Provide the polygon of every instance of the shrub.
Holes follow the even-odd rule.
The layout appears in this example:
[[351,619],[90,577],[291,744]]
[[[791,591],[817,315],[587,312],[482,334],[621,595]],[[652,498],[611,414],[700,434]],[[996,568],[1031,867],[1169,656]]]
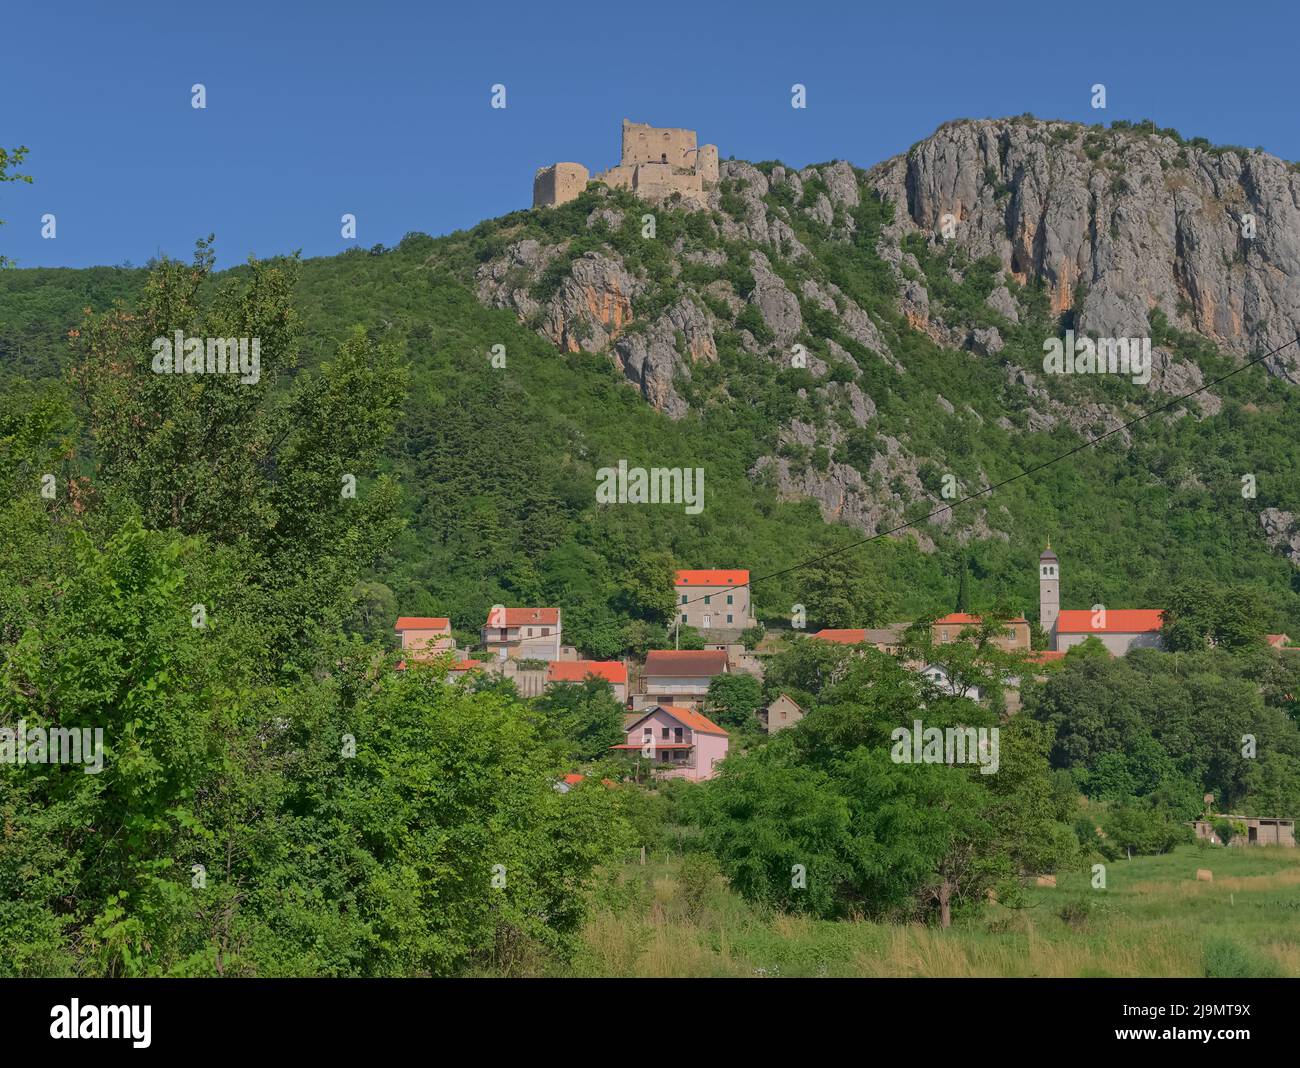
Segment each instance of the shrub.
[[1203,966],[1205,978],[1279,978],[1282,973],[1276,962],[1249,948],[1227,938],[1211,938],[1205,944],[1203,950]]

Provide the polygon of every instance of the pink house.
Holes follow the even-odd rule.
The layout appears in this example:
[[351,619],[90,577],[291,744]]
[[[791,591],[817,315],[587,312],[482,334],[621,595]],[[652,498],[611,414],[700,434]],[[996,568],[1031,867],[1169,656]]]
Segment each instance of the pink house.
[[625,727],[626,742],[611,749],[627,751],[639,751],[643,758],[653,764],[657,775],[667,778],[682,778],[692,781],[706,780],[714,775],[716,765],[727,756],[729,744],[728,733],[699,712],[678,706],[660,705],[631,720]]

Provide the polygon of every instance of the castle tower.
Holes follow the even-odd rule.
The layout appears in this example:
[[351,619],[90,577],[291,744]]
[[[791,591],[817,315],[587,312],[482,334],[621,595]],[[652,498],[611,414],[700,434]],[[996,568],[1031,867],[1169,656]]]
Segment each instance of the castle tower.
[[699,147],[696,164],[696,172],[701,178],[704,183],[718,183],[720,175],[719,158],[718,150],[716,145],[709,144]]
[[1059,559],[1051,549],[1050,543],[1040,556],[1039,567],[1040,595],[1039,624],[1051,637],[1051,648],[1056,646],[1054,631],[1060,609],[1059,572]]

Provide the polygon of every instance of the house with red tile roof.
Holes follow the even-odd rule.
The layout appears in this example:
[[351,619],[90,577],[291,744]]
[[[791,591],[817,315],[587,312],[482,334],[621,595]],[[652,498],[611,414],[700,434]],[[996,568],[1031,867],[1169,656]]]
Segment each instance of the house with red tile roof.
[[675,573],[675,591],[677,603],[677,623],[701,630],[743,630],[754,625],[751,609],[749,582],[750,574],[747,569],[733,568],[714,569],[680,569]]
[[659,705],[671,705],[697,709],[702,705],[712,679],[729,671],[727,652],[715,650],[650,650],[647,655],[642,675],[641,692],[633,695],[634,710],[644,710]]
[[448,617],[423,617],[405,616],[397,618],[394,629],[400,637],[402,651],[411,659],[427,659],[444,651],[455,648],[455,641],[451,634],[451,623]]
[[[939,645],[972,638],[975,631],[983,625],[982,617],[966,613],[953,612],[931,623],[933,643]],[[1017,617],[1001,621],[1004,630],[993,639],[993,644],[1007,652],[1028,651],[1031,646],[1029,623],[1024,617]]]
[[891,654],[895,653],[901,648],[904,635],[910,624],[902,623],[883,628],[826,628],[809,635],[813,638],[834,643],[854,646],[864,644],[872,645],[880,651]]
[[554,683],[581,683],[590,677],[600,678],[610,682],[616,698],[621,704],[626,704],[628,685],[628,670],[626,664],[619,661],[605,661],[578,660],[574,661],[552,661],[547,666],[547,685]]
[[691,781],[700,781],[713,777],[718,763],[726,757],[729,746],[728,733],[696,710],[675,705],[659,705],[645,712],[627,724],[625,743],[610,748],[617,751],[636,752],[651,764],[656,775],[667,778],[681,778]]
[[559,608],[514,608],[497,605],[489,610],[487,619],[481,628],[481,643],[487,656],[499,659],[532,659],[552,661],[561,659],[561,612]]

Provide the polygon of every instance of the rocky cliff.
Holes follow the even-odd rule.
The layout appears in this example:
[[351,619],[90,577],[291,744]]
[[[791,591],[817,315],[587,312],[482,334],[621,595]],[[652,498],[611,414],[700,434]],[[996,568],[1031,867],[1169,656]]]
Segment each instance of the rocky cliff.
[[[482,303],[510,310],[563,350],[605,354],[652,406],[679,420],[738,397],[725,381],[757,361],[791,397],[778,411],[750,477],[772,479],[785,497],[816,499],[824,515],[872,534],[944,505],[943,475],[955,473],[963,495],[990,483],[980,455],[1018,451],[1026,436],[1066,430],[1083,438],[1119,425],[1152,405],[1202,385],[1210,371],[1294,340],[1300,327],[1300,175],[1292,165],[1259,151],[1220,148],[1145,126],[1096,127],[1022,118],[948,123],[904,154],[863,172],[842,161],[801,169],[727,161],[706,208],[671,204],[654,208],[597,185],[539,225],[536,212],[501,251],[477,267],[473,282]],[[1140,388],[1068,381],[1042,373],[1043,341],[1068,329],[1094,337],[1152,337],[1152,380]],[[1007,510],[991,502],[931,518],[926,527],[965,539],[1008,537]],[[1300,563],[1291,515],[1260,503],[1258,534]],[[1300,383],[1300,346],[1292,345],[1267,360],[1270,376]],[[1211,389],[1166,418],[1213,418],[1224,401]],[[705,366],[722,373],[722,390],[694,386]],[[923,528],[910,533],[924,549],[933,543]]]

